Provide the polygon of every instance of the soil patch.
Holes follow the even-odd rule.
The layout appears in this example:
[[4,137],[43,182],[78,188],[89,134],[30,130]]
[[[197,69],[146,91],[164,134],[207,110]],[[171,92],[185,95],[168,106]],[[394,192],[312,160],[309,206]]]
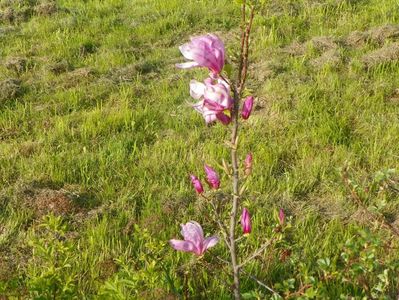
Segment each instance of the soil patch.
[[24,198],[24,202],[26,206],[33,210],[35,217],[39,218],[43,216],[51,213],[57,216],[65,216],[78,213],[82,209],[75,200],[73,196],[66,191],[62,190],[56,190],[48,188],[28,188],[23,191]]

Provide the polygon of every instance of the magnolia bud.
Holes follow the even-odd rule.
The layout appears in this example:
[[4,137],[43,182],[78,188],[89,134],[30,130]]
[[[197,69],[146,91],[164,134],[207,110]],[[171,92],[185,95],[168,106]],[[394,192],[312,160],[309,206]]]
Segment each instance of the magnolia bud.
[[245,207],[242,212],[241,219],[241,223],[244,235],[251,233],[252,228],[251,227],[251,222],[249,213],[247,209]]
[[190,175],[191,181],[193,185],[193,186],[198,194],[202,194],[204,191],[203,187],[199,179],[194,175]]
[[205,170],[208,184],[214,189],[219,189],[220,185],[220,180],[218,175],[216,171],[211,167],[207,165],[205,165]]

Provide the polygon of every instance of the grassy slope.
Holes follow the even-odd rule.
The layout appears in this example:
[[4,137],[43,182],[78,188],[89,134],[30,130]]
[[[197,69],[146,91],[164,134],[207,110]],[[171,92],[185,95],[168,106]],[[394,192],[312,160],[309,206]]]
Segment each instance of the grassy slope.
[[[2,101],[0,111],[0,186],[1,190],[0,249],[9,259],[3,262],[11,271],[0,277],[0,294],[25,293],[23,286],[31,285],[40,272],[40,260],[33,259],[25,241],[39,234],[38,219],[28,204],[27,191],[60,190],[81,195],[85,213],[64,215],[69,232],[76,232],[66,256],[72,259],[71,267],[61,271],[73,279],[73,294],[90,296],[113,289],[119,293],[148,299],[159,293],[182,292],[183,281],[177,267],[190,261],[189,255],[173,253],[163,242],[178,234],[179,223],[192,219],[205,223],[207,231],[211,229],[186,177],[191,171],[201,175],[203,161],[216,165],[223,158],[228,159],[228,152],[221,142],[227,133],[221,125],[206,129],[201,118],[187,107],[189,78],[205,76],[201,69],[188,72],[175,70],[173,64],[181,60],[177,47],[192,34],[217,31],[226,41],[231,55],[237,45],[238,7],[228,1],[167,0],[97,1],[58,1],[58,11],[49,17],[34,13],[28,19],[11,24],[4,20],[0,34],[0,55],[4,63],[14,56],[26,59],[26,68],[19,74],[0,65],[0,81],[13,77],[22,81],[18,97]],[[363,67],[364,56],[375,50],[395,42],[395,37],[350,45],[348,37],[354,30],[365,31],[377,26],[398,23],[399,9],[392,0],[326,1],[299,1],[273,1],[256,17],[253,38],[253,67],[249,85],[258,97],[258,109],[243,128],[242,157],[250,149],[255,155],[255,168],[247,198],[249,207],[254,214],[255,235],[267,235],[276,209],[283,206],[296,225],[291,240],[293,252],[291,263],[283,264],[274,259],[268,267],[252,270],[270,285],[293,276],[299,261],[311,268],[319,257],[339,255],[339,246],[355,233],[355,209],[349,202],[338,168],[350,163],[352,175],[364,182],[378,170],[398,167],[399,139],[399,96],[394,92],[399,83],[399,69],[395,63],[382,63],[367,69]],[[229,288],[220,283],[229,279],[217,270],[210,275],[193,267],[194,279],[188,283],[188,293],[211,297],[227,297]],[[388,212],[394,221],[398,213],[398,196],[390,195]],[[320,36],[330,37],[320,45],[308,41]],[[336,297],[338,288],[333,286],[330,297]],[[244,288],[248,290],[255,287],[245,280]],[[131,286],[122,282],[123,277],[131,279]],[[247,241],[253,245],[257,243],[256,237]],[[88,210],[99,212],[94,216],[87,214]],[[164,262],[162,269],[154,255]],[[148,236],[142,234],[146,227]],[[357,293],[349,288],[346,292]]]

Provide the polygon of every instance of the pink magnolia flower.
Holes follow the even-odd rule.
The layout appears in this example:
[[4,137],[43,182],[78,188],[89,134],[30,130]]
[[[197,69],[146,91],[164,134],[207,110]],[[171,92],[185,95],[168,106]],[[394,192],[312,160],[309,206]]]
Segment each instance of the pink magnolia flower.
[[241,223],[244,235],[245,235],[250,233],[252,229],[251,227],[251,223],[249,211],[245,208],[244,208],[242,212],[241,219]]
[[254,98],[253,96],[248,96],[244,102],[243,105],[242,112],[241,114],[243,119],[248,119],[252,111],[253,106]]
[[252,162],[253,160],[252,153],[248,153],[244,161],[244,171],[246,175],[250,175],[252,171]]
[[198,194],[202,194],[204,191],[203,187],[199,179],[194,175],[190,175],[191,181],[195,189]]
[[190,95],[195,99],[200,101],[193,105],[195,110],[202,114],[207,124],[218,120],[226,125],[230,123],[231,117],[224,112],[231,110],[233,102],[232,98],[230,94],[230,89],[229,85],[222,80],[213,80],[210,78],[208,78],[202,83],[195,80],[191,80],[190,85]]
[[182,45],[179,48],[184,57],[189,60],[193,60],[190,62],[183,63],[175,65],[179,68],[205,67],[209,69],[216,77],[222,70],[224,66],[225,56],[225,50],[223,42],[214,34],[207,34],[202,36],[192,37],[190,42]]
[[185,240],[181,240],[171,239],[169,242],[172,247],[176,250],[187,252],[191,252],[199,256],[203,255],[206,250],[214,246],[218,243],[218,238],[215,236],[209,237],[204,239],[203,231],[201,225],[194,221],[191,221],[185,224],[181,224],[181,233]]
[[205,170],[207,177],[207,181],[210,186],[214,189],[218,189],[220,186],[220,180],[218,175],[216,171],[211,167],[205,164]]
[[280,225],[283,225],[285,220],[285,214],[283,209],[280,209],[279,212],[279,221]]

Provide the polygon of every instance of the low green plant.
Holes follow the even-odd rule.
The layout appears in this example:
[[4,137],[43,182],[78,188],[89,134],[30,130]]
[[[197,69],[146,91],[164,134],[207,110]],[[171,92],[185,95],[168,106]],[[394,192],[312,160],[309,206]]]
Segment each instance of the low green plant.
[[76,250],[71,242],[66,238],[67,226],[59,216],[47,215],[43,219],[39,225],[33,227],[28,234],[27,243],[32,251],[32,256],[28,263],[26,275],[27,277],[26,283],[29,294],[34,299],[67,299],[76,298],[76,275],[71,271],[74,264],[73,258],[73,254]]
[[[343,245],[339,245],[335,255],[330,257],[324,257],[316,259],[313,265],[309,265],[303,262],[298,262],[296,277],[287,278],[274,286],[285,299],[313,299],[328,298],[334,295],[334,299],[346,299],[356,296],[352,299],[391,299],[395,298],[399,282],[396,275],[399,270],[399,260],[395,256],[395,250],[398,244],[397,242],[393,241],[389,235],[384,237],[380,232],[373,232],[367,229],[359,227],[355,227],[356,234],[347,240]],[[273,299],[283,299],[275,295]]]
[[[99,299],[127,299],[130,297],[146,298],[153,297],[161,297],[166,295],[169,288],[168,284],[172,282],[168,271],[163,261],[165,254],[165,247],[166,243],[153,238],[146,229],[142,229],[136,224],[133,231],[132,246],[136,250],[134,257],[122,258],[116,258],[115,261],[118,267],[118,272],[103,283],[99,290]],[[168,282],[163,282],[164,278],[170,279]],[[147,291],[145,294],[143,291]]]

